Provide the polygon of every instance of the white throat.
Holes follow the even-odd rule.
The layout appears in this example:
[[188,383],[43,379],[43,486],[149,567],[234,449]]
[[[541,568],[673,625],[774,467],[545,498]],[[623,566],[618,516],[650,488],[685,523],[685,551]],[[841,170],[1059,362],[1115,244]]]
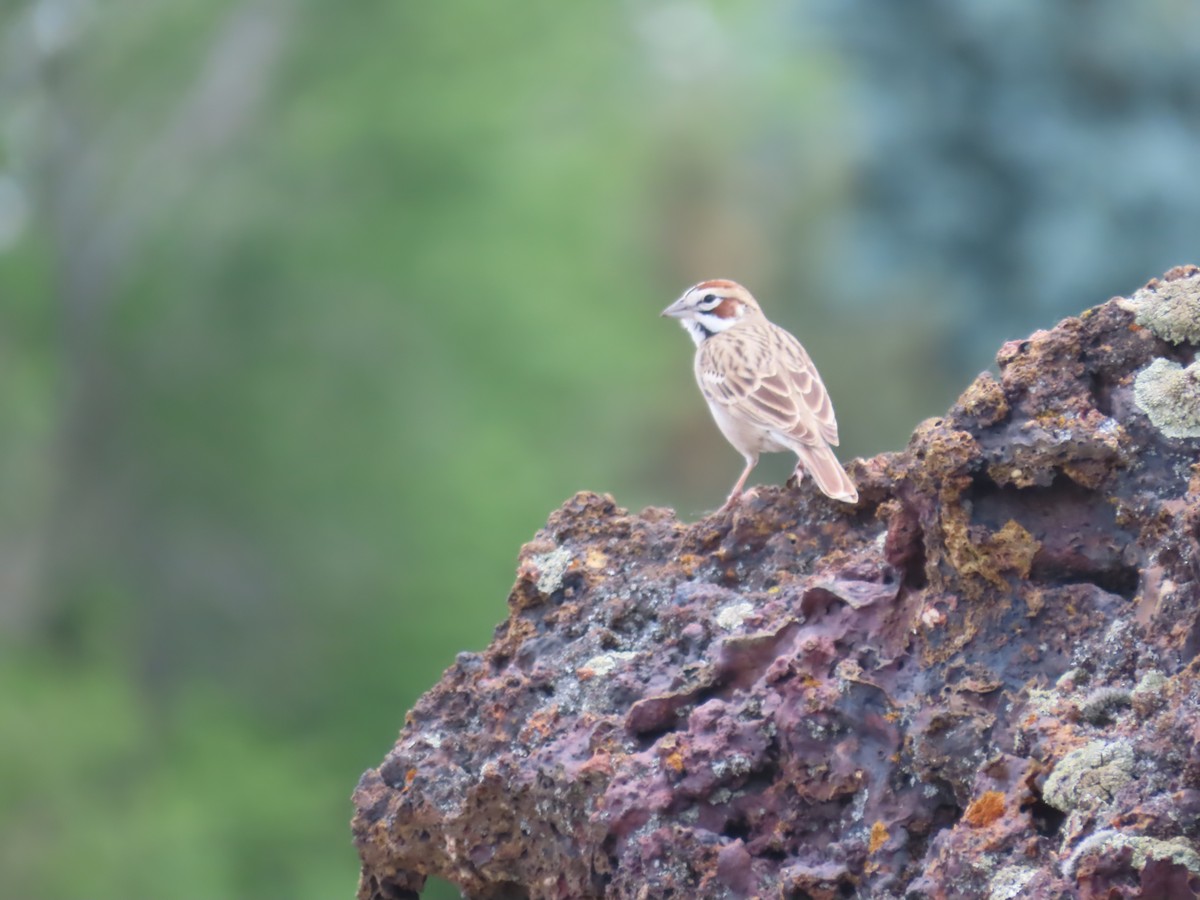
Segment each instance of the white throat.
[[701,324],[694,319],[690,318],[680,320],[680,323],[692,339],[694,343],[698,346],[709,337],[712,336],[712,332],[707,331]]
[[708,313],[697,313],[693,316],[681,319],[680,322],[694,342],[698,346],[706,340],[716,334],[732,327],[738,322],[740,318],[724,318]]

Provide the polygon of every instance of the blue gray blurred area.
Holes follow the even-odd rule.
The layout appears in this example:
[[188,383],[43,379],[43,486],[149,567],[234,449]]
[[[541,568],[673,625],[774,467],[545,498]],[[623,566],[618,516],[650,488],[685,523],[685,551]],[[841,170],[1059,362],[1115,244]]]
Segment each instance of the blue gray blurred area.
[[[692,282],[737,278],[811,351],[836,404],[846,457],[900,448],[918,420],[940,414],[1000,345],[1200,256],[1200,8],[1190,2],[699,2],[322,4],[299,0],[12,0],[0,6],[0,727],[0,864],[9,894],[35,900],[106,898],[325,897],[352,894],[356,868],[346,825],[353,780],[388,749],[408,707],[460,650],[480,648],[503,617],[517,549],[574,490],[611,491],[622,506],[669,505],[691,520],[718,506],[740,467],[693,386],[690,341],[657,313]],[[781,482],[791,467],[783,457],[763,464],[754,477]]]
[[855,131],[853,196],[838,213],[839,249],[851,296],[919,295],[938,305],[951,321],[957,354],[991,344],[982,322],[1014,334],[1141,284],[1148,276],[1194,258],[1200,245],[1200,180],[1194,178],[1200,155],[1200,6],[1175,0],[1156,0],[1133,7],[1115,0],[1050,4],[993,0],[967,4],[919,0],[912,3],[860,2],[815,4],[811,16],[846,66],[843,88]]

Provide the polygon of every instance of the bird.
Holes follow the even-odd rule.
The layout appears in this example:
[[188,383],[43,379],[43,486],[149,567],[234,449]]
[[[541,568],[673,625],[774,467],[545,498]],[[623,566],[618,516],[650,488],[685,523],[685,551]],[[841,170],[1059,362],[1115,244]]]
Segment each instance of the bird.
[[733,281],[718,279],[703,281],[691,287],[662,312],[662,316],[678,320],[697,346],[694,365],[696,381],[722,434],[747,463],[721,510],[726,511],[735,505],[762,452],[794,452],[798,458],[794,474],[799,482],[807,472],[826,496],[848,503],[857,503],[858,491],[831,448],[839,443],[835,413],[818,371],[798,338],[769,320],[748,289]]

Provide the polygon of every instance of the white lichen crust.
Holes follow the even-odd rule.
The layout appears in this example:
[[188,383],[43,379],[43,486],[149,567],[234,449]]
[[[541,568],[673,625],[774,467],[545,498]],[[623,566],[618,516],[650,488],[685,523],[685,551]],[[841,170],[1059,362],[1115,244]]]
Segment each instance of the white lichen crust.
[[720,610],[716,617],[717,624],[725,630],[733,630],[739,627],[742,623],[754,610],[753,604],[743,601],[728,605]]
[[1132,747],[1126,740],[1112,741],[1096,741],[1069,753],[1060,760],[1046,781],[1043,792],[1046,803],[1063,812],[1069,812],[1078,808],[1092,809],[1109,803],[1118,791],[1132,780],[1135,766],[1135,755]]
[[1136,292],[1132,297],[1122,302],[1122,306],[1136,313],[1136,323],[1147,328],[1160,338],[1176,344],[1185,343],[1200,344],[1200,276],[1165,281],[1157,279]]
[[991,881],[988,900],[1015,900],[1026,895],[1025,890],[1026,885],[1037,873],[1037,869],[1030,866],[1023,866],[1013,865],[1002,868]]
[[1195,362],[1185,368],[1178,363],[1158,357],[1136,375],[1134,389],[1134,401],[1165,436],[1173,438],[1189,438],[1200,437],[1200,362]]
[[562,586],[563,578],[570,565],[572,557],[570,551],[564,546],[559,546],[550,552],[533,557],[532,561],[538,570],[537,586],[538,592],[548,597]]
[[1152,860],[1164,860],[1184,867],[1200,876],[1200,857],[1187,839],[1181,837],[1164,840],[1141,835],[1131,835],[1115,830],[1104,830],[1091,835],[1080,844],[1062,866],[1065,875],[1073,877],[1081,859],[1088,854],[1095,853],[1106,856],[1127,848],[1133,852],[1130,861],[1134,869],[1141,870]]

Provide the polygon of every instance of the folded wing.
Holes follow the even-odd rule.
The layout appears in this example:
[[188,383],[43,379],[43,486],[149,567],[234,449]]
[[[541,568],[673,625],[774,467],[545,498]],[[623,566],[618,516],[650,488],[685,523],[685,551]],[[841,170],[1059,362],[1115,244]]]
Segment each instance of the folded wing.
[[720,334],[700,345],[696,361],[697,379],[705,397],[725,408],[731,415],[743,418],[801,444],[838,443],[837,425],[827,392],[808,354],[794,336],[769,322],[764,322],[762,328],[740,335],[738,340],[722,340]]

